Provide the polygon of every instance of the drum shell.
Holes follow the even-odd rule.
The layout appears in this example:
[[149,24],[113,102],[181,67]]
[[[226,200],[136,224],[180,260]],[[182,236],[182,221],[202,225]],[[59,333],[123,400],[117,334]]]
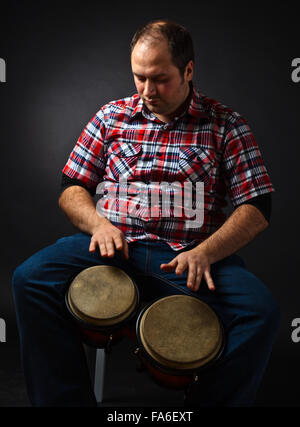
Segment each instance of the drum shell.
[[158,297],[156,300],[146,305],[139,313],[136,324],[136,336],[139,347],[137,348],[135,352],[141,363],[146,369],[152,378],[157,384],[170,389],[175,389],[177,390],[184,389],[191,384],[197,382],[199,375],[217,364],[224,351],[226,342],[223,323],[217,313],[210,307],[217,317],[219,321],[221,337],[222,343],[219,350],[213,359],[203,365],[196,368],[186,369],[175,369],[162,364],[151,356],[144,346],[141,336],[140,327],[141,321],[145,313],[155,302],[161,300]]

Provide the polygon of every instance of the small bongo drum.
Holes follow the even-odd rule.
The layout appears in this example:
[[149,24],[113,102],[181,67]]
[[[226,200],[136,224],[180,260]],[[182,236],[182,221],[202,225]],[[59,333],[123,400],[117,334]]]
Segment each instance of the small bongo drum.
[[159,299],[148,305],[141,311],[137,320],[136,331],[138,343],[140,347],[136,349],[135,353],[156,382],[169,388],[182,389],[198,380],[198,375],[202,370],[206,369],[218,360],[223,351],[225,343],[223,326],[215,311],[196,297],[184,295],[173,295]]
[[132,279],[122,270],[116,267],[102,265],[88,268],[79,273],[72,281],[67,291],[65,300],[68,310],[73,318],[79,326],[82,338],[85,343],[98,348],[104,348],[109,349],[110,345],[119,341],[122,336],[128,322],[133,319],[138,307],[139,301],[139,293],[136,285]]

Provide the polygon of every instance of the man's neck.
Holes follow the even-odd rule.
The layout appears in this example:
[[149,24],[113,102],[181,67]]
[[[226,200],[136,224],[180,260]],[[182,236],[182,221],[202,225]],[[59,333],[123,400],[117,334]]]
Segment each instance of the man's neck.
[[190,84],[186,95],[184,100],[180,106],[172,113],[168,115],[164,115],[154,114],[159,120],[166,123],[170,123],[173,119],[182,115],[188,108],[190,104],[191,98],[192,98],[193,88],[192,84]]

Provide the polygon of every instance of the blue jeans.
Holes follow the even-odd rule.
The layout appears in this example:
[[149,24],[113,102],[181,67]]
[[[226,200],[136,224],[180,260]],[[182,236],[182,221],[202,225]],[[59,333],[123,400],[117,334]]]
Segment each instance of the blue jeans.
[[114,265],[123,269],[130,275],[139,275],[152,276],[151,285],[146,281],[140,280],[138,284],[142,294],[155,298],[176,293],[182,293],[199,297],[217,311],[223,322],[227,338],[226,350],[217,366],[205,372],[201,378],[201,387],[197,385],[189,397],[191,406],[248,406],[252,405],[270,355],[271,350],[279,325],[279,309],[270,292],[259,279],[247,270],[241,257],[235,254],[211,265],[211,274],[217,289],[213,292],[208,290],[206,283],[202,281],[199,291],[195,294],[186,287],[186,273],[179,276],[174,273],[164,273],[160,268],[160,264],[167,263],[179,253],[174,251],[164,242],[144,241],[129,243],[129,260],[124,260],[118,251],[113,258],[102,258],[98,250],[94,253],[89,252],[90,235],[79,233],[68,237],[62,238],[52,245],[43,249],[32,256],[15,270],[13,278],[13,293],[20,339],[21,357],[29,398],[33,406],[95,406],[96,402],[90,380],[84,351],[77,327],[67,314],[64,297],[71,278],[84,269],[94,265]]

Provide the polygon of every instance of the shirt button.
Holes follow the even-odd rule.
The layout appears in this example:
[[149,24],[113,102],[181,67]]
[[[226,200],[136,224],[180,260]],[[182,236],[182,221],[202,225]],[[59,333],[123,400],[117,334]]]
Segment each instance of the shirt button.
[[136,206],[136,210],[138,210],[140,208],[140,204],[137,204]]

